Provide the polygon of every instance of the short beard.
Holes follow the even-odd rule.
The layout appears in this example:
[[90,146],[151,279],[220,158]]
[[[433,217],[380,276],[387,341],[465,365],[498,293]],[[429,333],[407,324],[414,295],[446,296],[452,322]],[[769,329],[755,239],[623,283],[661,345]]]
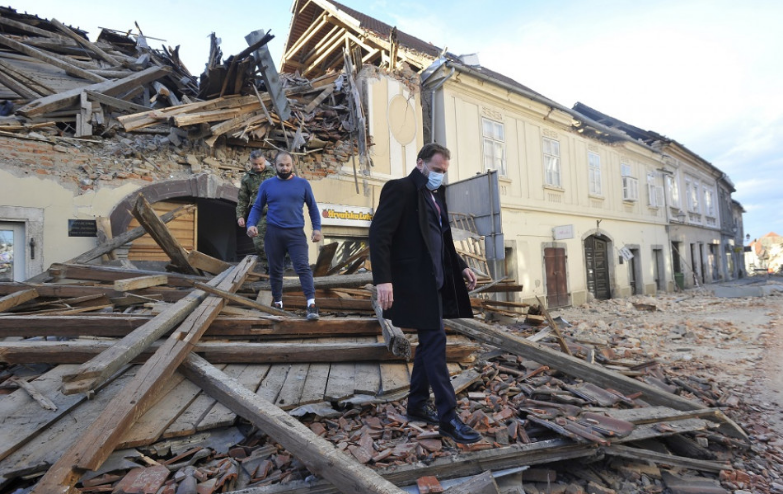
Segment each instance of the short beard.
[[277,175],[280,179],[284,180],[287,180],[291,176],[293,172],[291,171],[286,173],[278,172],[277,171]]

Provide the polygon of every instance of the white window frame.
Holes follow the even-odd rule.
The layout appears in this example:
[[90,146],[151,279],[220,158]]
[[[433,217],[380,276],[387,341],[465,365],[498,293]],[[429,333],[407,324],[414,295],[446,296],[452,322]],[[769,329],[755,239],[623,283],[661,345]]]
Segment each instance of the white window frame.
[[699,181],[693,180],[686,178],[686,203],[688,211],[694,213],[701,214],[701,206],[699,194]]
[[639,196],[638,189],[638,179],[637,179],[631,175],[631,166],[625,163],[621,163],[621,169],[623,193],[623,201],[638,201]]
[[589,193],[593,195],[600,196],[602,195],[602,183],[601,170],[600,155],[593,152],[588,152],[588,165],[589,187]]
[[669,199],[669,203],[671,207],[679,208],[681,204],[680,201],[679,182],[676,176],[666,175],[665,178],[667,191]]
[[559,141],[547,137],[543,137],[542,145],[544,170],[545,174],[545,181],[546,185],[560,188],[562,183],[561,178],[560,147]]
[[505,134],[504,123],[482,117],[483,156],[484,171],[497,170],[501,176],[507,176],[506,165],[506,157]]
[[661,186],[656,185],[656,174],[653,172],[648,172],[647,177],[648,206],[652,208],[659,208],[664,206],[663,197],[663,192]]
[[712,218],[715,218],[715,196],[712,190],[703,186],[704,210],[704,214]]

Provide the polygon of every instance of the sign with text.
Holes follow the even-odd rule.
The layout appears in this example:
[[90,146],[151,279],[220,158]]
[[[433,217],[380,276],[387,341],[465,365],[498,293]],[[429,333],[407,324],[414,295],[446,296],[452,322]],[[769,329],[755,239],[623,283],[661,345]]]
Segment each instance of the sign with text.
[[570,239],[574,238],[574,230],[573,225],[564,225],[562,226],[558,226],[553,228],[553,236],[555,240]]
[[91,220],[69,219],[68,222],[68,237],[97,237],[97,225],[96,220]]
[[322,216],[321,221],[323,225],[351,226],[356,227],[369,227],[374,213],[373,208],[368,207],[352,206],[335,204],[319,203],[318,205]]
[[629,261],[634,258],[634,256],[632,252],[627,247],[623,247],[619,249],[620,255],[627,261]]

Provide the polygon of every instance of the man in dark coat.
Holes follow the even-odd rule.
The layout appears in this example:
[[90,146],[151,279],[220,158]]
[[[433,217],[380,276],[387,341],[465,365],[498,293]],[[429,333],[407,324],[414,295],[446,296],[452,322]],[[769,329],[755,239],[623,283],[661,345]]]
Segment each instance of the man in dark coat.
[[[472,318],[468,289],[475,288],[476,276],[456,253],[450,228],[444,193],[441,184],[449,165],[450,153],[446,147],[433,143],[423,146],[417,157],[417,166],[407,177],[390,181],[383,187],[377,209],[370,227],[370,248],[373,277],[377,290],[378,301],[386,316],[397,327],[416,328],[419,342],[415,354],[407,412],[408,418],[439,425],[440,433],[461,443],[471,443],[481,440],[481,435],[460,420],[456,412],[456,397],[450,381],[446,361],[446,337],[442,318]],[[428,402],[430,386],[434,394],[437,413]]]

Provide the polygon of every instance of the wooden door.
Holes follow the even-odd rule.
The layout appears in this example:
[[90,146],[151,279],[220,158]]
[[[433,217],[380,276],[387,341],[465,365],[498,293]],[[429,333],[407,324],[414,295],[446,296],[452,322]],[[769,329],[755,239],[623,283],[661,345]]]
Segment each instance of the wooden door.
[[566,257],[564,248],[545,248],[544,254],[545,260],[547,303],[548,307],[559,307],[569,305],[566,272]]
[[[169,222],[166,226],[184,249],[189,251],[197,249],[197,208],[192,211]],[[132,242],[128,255],[128,260],[168,261],[169,257],[147,233]],[[178,202],[161,201],[151,205],[154,210],[159,216],[186,204]],[[128,231],[140,226],[135,217],[128,226]]]
[[587,278],[588,291],[597,299],[607,299],[611,298],[607,247],[607,242],[591,236],[585,240],[585,255]]

